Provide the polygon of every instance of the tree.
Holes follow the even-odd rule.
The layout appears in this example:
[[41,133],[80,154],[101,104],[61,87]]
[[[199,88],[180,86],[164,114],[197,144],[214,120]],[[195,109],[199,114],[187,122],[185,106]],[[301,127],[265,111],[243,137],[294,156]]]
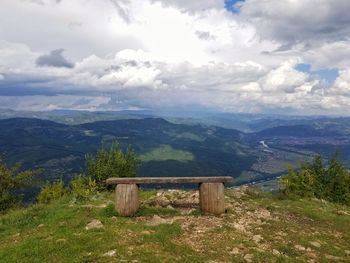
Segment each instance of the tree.
[[282,191],[285,195],[289,196],[308,197],[312,197],[315,195],[314,190],[316,182],[316,179],[311,171],[307,169],[304,169],[300,171],[296,171],[291,168],[289,168],[288,175],[281,178],[280,184],[282,187]]
[[299,170],[290,169],[287,175],[281,178],[280,183],[280,191],[287,196],[310,197],[314,196],[320,198],[333,202],[350,205],[350,175],[344,164],[338,158],[338,153],[335,153],[330,160],[328,166],[325,166],[320,155],[316,156],[312,162],[310,163],[303,164]]
[[350,204],[350,176],[345,166],[342,162],[337,159],[338,155],[337,153],[331,158],[329,166],[325,174],[324,179],[324,193],[325,199],[329,200],[333,202],[341,203],[346,204]]
[[68,191],[65,186],[62,180],[61,178],[61,180],[54,182],[51,185],[48,181],[46,184],[41,190],[37,197],[37,199],[38,203],[47,204],[52,203],[50,202],[56,201],[62,197],[68,194]]
[[21,165],[17,164],[13,167],[9,167],[4,163],[0,161],[0,211],[3,211],[21,202],[21,197],[18,193],[18,191],[30,185],[32,181],[33,176],[39,173],[39,170],[35,171],[29,170],[21,170]]
[[102,148],[97,152],[96,156],[86,155],[87,167],[87,175],[93,180],[101,187],[103,188],[105,184],[105,180],[110,177],[136,177],[136,171],[139,161],[135,153],[131,147],[128,147],[125,153],[122,150],[118,144],[113,144],[109,150]]

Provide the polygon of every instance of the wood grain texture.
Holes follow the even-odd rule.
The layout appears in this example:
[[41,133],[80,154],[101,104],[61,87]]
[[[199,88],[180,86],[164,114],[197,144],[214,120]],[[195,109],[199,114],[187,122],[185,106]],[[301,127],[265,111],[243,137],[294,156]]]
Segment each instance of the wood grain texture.
[[225,207],[224,188],[224,184],[222,183],[202,183],[200,186],[200,207],[203,212],[213,214],[217,214],[217,215],[221,214],[225,212]]
[[118,184],[115,189],[116,197],[116,211],[117,211],[119,215],[126,216],[132,216],[135,214],[139,207],[138,186],[135,184]]
[[233,178],[229,176],[210,176],[206,177],[139,177],[117,178],[107,178],[106,183],[110,185],[117,184],[168,184],[166,183],[175,184],[198,183],[226,183],[230,182],[234,179]]

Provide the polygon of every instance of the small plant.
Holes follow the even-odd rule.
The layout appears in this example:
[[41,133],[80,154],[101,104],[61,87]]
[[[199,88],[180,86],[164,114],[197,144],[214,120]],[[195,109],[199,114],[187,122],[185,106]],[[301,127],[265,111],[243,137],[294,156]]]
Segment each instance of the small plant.
[[48,183],[42,188],[37,198],[38,203],[48,204],[59,199],[68,194],[68,190],[66,189],[62,180],[59,180],[59,181],[52,183],[53,184]]
[[87,176],[94,180],[100,188],[105,188],[105,180],[110,177],[136,177],[136,169],[139,162],[134,151],[129,147],[125,153],[122,150],[118,144],[113,144],[109,150],[107,150],[104,148],[100,149],[95,156],[88,155],[86,156],[87,166]]
[[35,171],[31,170],[21,170],[21,165],[17,164],[13,167],[9,167],[4,163],[0,161],[0,211],[6,210],[20,203],[21,201],[21,197],[17,192],[30,185],[32,181],[33,176],[41,172],[39,170]]
[[104,208],[101,210],[100,215],[101,217],[106,218],[110,218],[114,216],[118,216],[117,211],[116,213],[115,208],[113,204],[110,204],[108,205]]
[[281,178],[280,183],[280,191],[285,195],[291,197],[314,197],[332,202],[350,205],[350,175],[345,166],[338,158],[337,152],[331,159],[327,167],[325,166],[321,156],[316,156],[313,162],[302,165],[300,169],[298,170],[289,169],[288,175]]
[[98,193],[97,185],[95,181],[89,177],[83,176],[81,175],[71,181],[70,185],[71,191],[74,197],[78,200],[83,200],[87,199],[93,195]]

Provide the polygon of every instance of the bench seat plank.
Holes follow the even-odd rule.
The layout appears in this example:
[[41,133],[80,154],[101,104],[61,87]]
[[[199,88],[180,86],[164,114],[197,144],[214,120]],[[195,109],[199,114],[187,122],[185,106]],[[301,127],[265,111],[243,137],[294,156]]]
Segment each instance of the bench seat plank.
[[176,184],[195,183],[193,184],[200,183],[226,183],[230,182],[234,179],[233,178],[229,176],[211,176],[213,177],[207,176],[209,177],[148,177],[118,178],[114,177],[106,179],[106,183],[110,185],[119,184]]

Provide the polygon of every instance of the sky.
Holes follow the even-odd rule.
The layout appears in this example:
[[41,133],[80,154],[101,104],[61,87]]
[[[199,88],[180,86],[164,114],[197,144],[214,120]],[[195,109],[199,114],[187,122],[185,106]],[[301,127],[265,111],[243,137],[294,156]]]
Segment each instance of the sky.
[[135,110],[139,109],[232,112],[305,115],[350,115],[350,29],[350,0],[204,0],[198,1],[176,0],[0,0],[0,108],[42,111],[61,109],[93,110]]

